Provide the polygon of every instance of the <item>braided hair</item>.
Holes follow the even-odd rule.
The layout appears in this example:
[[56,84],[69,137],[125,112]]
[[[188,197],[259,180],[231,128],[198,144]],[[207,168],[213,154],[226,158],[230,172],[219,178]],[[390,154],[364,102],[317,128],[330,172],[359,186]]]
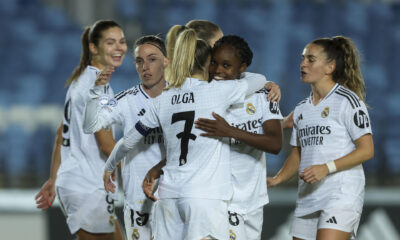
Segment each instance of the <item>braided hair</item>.
[[216,41],[216,42],[213,49],[213,54],[220,46],[224,45],[228,45],[231,46],[235,50],[235,54],[239,57],[240,61],[248,66],[252,63],[253,53],[248,44],[244,39],[236,35],[226,35],[220,39]]

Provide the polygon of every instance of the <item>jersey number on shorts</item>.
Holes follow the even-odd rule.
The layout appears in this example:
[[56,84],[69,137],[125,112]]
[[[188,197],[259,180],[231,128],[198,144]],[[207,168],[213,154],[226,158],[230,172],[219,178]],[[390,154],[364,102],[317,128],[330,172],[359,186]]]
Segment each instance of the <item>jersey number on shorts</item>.
[[188,147],[189,141],[190,139],[194,141],[196,139],[196,135],[192,134],[191,132],[193,125],[195,115],[195,111],[186,111],[188,112],[184,112],[174,113],[172,116],[171,124],[173,124],[176,122],[181,121],[185,121],[184,130],[184,131],[177,134],[176,137],[181,140],[181,151],[179,159],[179,166],[185,165],[187,161]]

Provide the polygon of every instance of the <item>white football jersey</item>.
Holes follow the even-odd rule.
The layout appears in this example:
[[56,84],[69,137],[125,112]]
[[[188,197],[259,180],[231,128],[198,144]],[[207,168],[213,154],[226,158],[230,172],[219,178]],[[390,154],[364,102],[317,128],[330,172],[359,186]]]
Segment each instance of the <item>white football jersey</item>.
[[[87,126],[91,126],[96,130],[109,127],[113,124],[121,124],[124,134],[127,134],[145,113],[149,108],[151,97],[146,94],[141,85],[138,85],[117,94],[113,98],[107,99],[102,95],[101,86],[92,87],[90,96],[92,103],[87,105],[86,117],[85,121]],[[142,138],[136,147],[128,152],[122,163],[122,179],[125,198],[125,203],[132,209],[138,210],[142,209],[143,203],[146,199],[142,189],[142,182],[147,172],[165,156],[165,152],[163,144],[162,128],[158,127],[152,130],[146,137]],[[101,100],[105,100],[104,104]]]
[[[93,84],[100,70],[92,66],[88,66],[76,81],[72,82],[68,89],[66,97],[63,124],[63,132],[62,134],[63,140],[61,148],[61,164],[58,171],[57,180],[57,186],[84,193],[92,192],[98,189],[104,189],[103,181],[102,179],[105,162],[107,158],[100,150],[97,144],[94,134],[84,134],[82,126],[85,106],[90,88]],[[113,92],[109,84],[102,87],[103,94],[113,96]]]
[[[301,148],[301,159],[299,169],[299,173],[309,166],[320,164],[325,164],[330,161],[338,159],[352,152],[355,148],[354,141],[366,134],[372,133],[370,121],[366,107],[363,101],[361,101],[355,93],[337,83],[323,100],[318,105],[314,106],[312,102],[312,95],[299,103],[295,109],[294,114],[294,125],[290,144]],[[297,207],[295,211],[295,216],[302,216],[323,209],[333,208],[352,209],[361,212],[363,203],[364,193],[365,178],[362,166],[361,164],[350,169],[327,175],[324,179],[317,183],[311,184],[306,183],[301,179],[299,179]]]
[[[230,142],[231,149],[230,156],[232,166],[233,188],[233,196],[228,210],[241,214],[245,214],[254,210],[268,203],[269,202],[266,183],[266,165],[265,152],[250,146],[235,139],[231,139]],[[263,89],[258,92],[247,97],[242,105],[231,107],[228,111],[228,115],[227,122],[237,128],[250,132],[258,134],[263,134],[263,123],[268,120],[277,119],[282,120],[278,102],[268,102],[267,97],[268,91]]]
[[193,78],[187,78],[181,89],[171,88],[153,101],[153,105],[140,122],[138,126],[138,130],[144,126],[152,128],[161,125],[164,132],[167,161],[160,179],[158,190],[160,198],[175,198],[188,197],[229,200],[232,195],[231,168],[229,154],[229,145],[216,138],[204,137],[200,136],[201,130],[194,128],[194,121],[199,118],[211,118],[212,110],[226,118],[228,108],[232,104],[243,102],[247,88],[247,83],[241,80],[226,82],[218,82],[214,81],[210,83]]

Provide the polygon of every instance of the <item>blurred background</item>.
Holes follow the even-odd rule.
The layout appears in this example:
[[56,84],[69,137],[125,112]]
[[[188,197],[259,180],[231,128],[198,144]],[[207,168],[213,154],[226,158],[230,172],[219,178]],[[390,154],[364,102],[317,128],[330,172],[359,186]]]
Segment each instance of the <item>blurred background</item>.
[[[1,47],[0,86],[0,231],[6,239],[21,239],[26,237],[17,229],[30,228],[29,239],[73,239],[68,234],[63,216],[57,206],[46,212],[35,210],[34,196],[48,177],[52,148],[57,127],[61,122],[66,89],[63,84],[79,61],[81,49],[80,37],[84,27],[99,19],[106,18],[114,19],[121,24],[125,32],[130,49],[122,67],[118,68],[112,78],[111,85],[116,93],[139,82],[133,62],[132,46],[135,39],[146,34],[158,34],[164,38],[169,28],[175,24],[183,24],[192,19],[205,19],[217,23],[225,34],[236,34],[245,38],[254,52],[253,64],[247,70],[265,74],[268,79],[280,85],[282,92],[281,109],[283,116],[291,112],[299,101],[310,93],[310,86],[300,83],[299,68],[303,47],[315,38],[343,35],[353,38],[362,56],[362,69],[367,89],[367,101],[372,124],[375,147],[375,157],[364,164],[367,179],[366,202],[359,232],[359,239],[399,239],[400,215],[400,37],[400,0],[324,1],[320,0],[112,0],[0,0]],[[287,230],[296,195],[296,179],[281,187],[270,190],[271,203],[266,207],[263,239],[288,239]],[[267,156],[268,175],[273,175],[279,170],[288,154],[291,130],[285,130],[285,147],[278,156]]]

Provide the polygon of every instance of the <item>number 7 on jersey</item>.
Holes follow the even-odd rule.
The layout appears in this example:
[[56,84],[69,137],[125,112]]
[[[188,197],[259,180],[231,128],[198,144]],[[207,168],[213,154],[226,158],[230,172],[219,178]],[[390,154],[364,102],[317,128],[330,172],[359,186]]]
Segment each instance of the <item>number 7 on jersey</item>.
[[177,134],[176,137],[181,140],[181,151],[179,159],[179,166],[181,166],[187,163],[188,146],[189,142],[190,139],[194,141],[195,141],[196,137],[197,136],[191,133],[191,132],[193,125],[195,115],[195,111],[186,111],[188,112],[184,112],[174,113],[172,116],[171,124],[173,124],[176,122],[181,121],[185,121],[184,130],[184,131]]

